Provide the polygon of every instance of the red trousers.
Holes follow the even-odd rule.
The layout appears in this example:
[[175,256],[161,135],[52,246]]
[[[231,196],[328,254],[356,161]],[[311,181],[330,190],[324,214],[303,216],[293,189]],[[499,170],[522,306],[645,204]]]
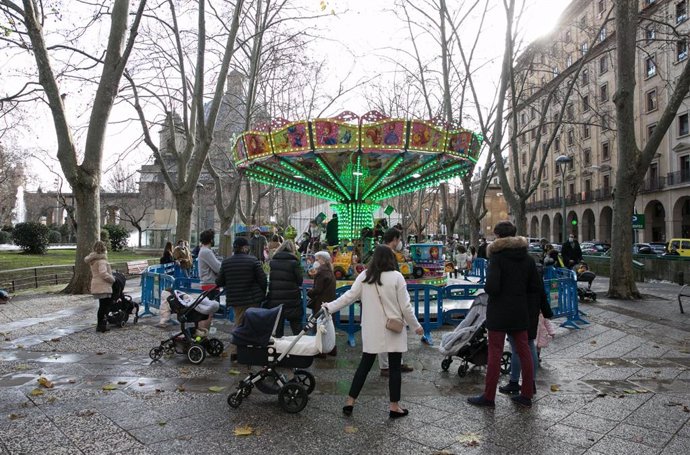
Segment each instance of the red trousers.
[[[505,342],[506,332],[488,330],[488,361],[484,395],[485,399],[493,401],[495,399],[496,391],[500,374],[501,360]],[[526,330],[510,332],[515,342],[515,347],[520,360],[522,371],[522,382],[520,394],[525,397],[532,398],[533,394],[534,370],[533,362],[528,343],[528,334]]]

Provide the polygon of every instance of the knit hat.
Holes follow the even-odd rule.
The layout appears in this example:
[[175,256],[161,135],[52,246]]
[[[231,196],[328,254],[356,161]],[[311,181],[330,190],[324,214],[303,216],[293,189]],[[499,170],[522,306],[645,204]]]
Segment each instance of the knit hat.
[[331,262],[331,258],[330,254],[326,251],[319,251],[314,254],[315,258],[320,258],[327,262]]
[[238,237],[234,240],[233,244],[233,248],[238,248],[250,245],[247,239],[243,237]]

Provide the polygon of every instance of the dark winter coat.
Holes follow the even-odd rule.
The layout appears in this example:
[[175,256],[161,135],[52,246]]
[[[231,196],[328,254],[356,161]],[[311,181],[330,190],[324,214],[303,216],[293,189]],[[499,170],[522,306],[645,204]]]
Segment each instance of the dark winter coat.
[[480,243],[477,250],[477,257],[486,259],[488,257],[487,254],[487,243]]
[[220,272],[216,280],[216,284],[224,288],[226,295],[226,301],[228,306],[258,306],[265,298],[267,286],[267,277],[263,270],[261,263],[253,256],[241,253],[236,253],[224,259],[221,265]]
[[318,269],[314,279],[313,288],[308,291],[307,294],[312,300],[312,308],[315,313],[319,311],[323,303],[334,301],[336,298],[336,279],[334,273],[329,266],[321,265]]
[[572,246],[570,242],[566,242],[562,245],[561,254],[563,258],[564,263],[565,267],[570,268],[574,265],[582,261],[583,257],[579,242],[574,241]]
[[294,254],[284,251],[280,251],[274,254],[273,258],[270,262],[270,273],[268,303],[267,307],[273,308],[283,304],[283,316],[288,319],[301,319],[303,311],[300,286],[302,285],[303,277],[302,269],[298,260]]
[[538,274],[535,262],[528,254],[527,250],[528,246],[526,239],[522,237],[506,237],[498,239],[490,244],[487,251],[489,262],[485,286],[485,290],[489,297],[487,306],[486,325],[487,330],[504,331],[508,332],[515,331],[528,330],[530,323],[530,309],[534,305],[529,303],[532,294],[536,297],[543,285]]
[[166,264],[170,263],[175,262],[175,260],[171,252],[167,250],[165,250],[162,257],[160,259],[160,264]]

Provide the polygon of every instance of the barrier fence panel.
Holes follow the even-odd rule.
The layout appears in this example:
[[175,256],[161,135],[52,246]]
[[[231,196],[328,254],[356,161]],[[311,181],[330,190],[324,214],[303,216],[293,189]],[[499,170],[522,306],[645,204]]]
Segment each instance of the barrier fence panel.
[[458,325],[468,312],[471,304],[479,293],[484,290],[484,284],[476,283],[471,284],[463,284],[449,285],[444,288],[443,305],[443,323],[451,325]]
[[550,266],[544,268],[544,285],[549,303],[553,310],[554,317],[566,317],[566,321],[561,324],[561,327],[580,329],[579,324],[589,324],[587,320],[582,319],[580,315],[576,276],[574,271],[564,268],[555,268]]
[[[417,284],[408,284],[407,289],[411,300],[415,315],[424,329],[423,341],[433,346],[433,341],[431,337],[431,330],[439,328],[443,325],[443,302],[444,288],[431,285]],[[436,311],[436,319],[432,321],[432,300]],[[420,312],[420,303],[423,305],[422,312]],[[421,294],[421,303],[420,301],[420,293]]]
[[488,260],[481,258],[475,258],[472,262],[471,269],[467,275],[468,277],[472,277],[479,278],[478,283],[483,284],[486,278],[486,271]]

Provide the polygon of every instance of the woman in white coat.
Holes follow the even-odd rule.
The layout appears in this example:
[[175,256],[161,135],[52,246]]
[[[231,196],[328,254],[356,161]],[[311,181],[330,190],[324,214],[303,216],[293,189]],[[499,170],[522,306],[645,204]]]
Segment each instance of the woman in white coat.
[[414,314],[404,278],[397,270],[397,263],[394,253],[389,247],[382,245],[375,248],[371,263],[365,272],[359,275],[349,291],[333,302],[322,304],[331,314],[360,300],[362,308],[361,327],[363,350],[362,358],[352,382],[346,406],[343,407],[343,413],[348,416],[352,414],[354,404],[363,386],[378,353],[388,353],[389,365],[389,384],[390,404],[389,417],[394,418],[408,416],[408,410],[399,406],[401,383],[401,361],[402,353],[407,351],[407,331],[395,332],[386,328],[387,319],[401,319],[419,335],[424,333]]

